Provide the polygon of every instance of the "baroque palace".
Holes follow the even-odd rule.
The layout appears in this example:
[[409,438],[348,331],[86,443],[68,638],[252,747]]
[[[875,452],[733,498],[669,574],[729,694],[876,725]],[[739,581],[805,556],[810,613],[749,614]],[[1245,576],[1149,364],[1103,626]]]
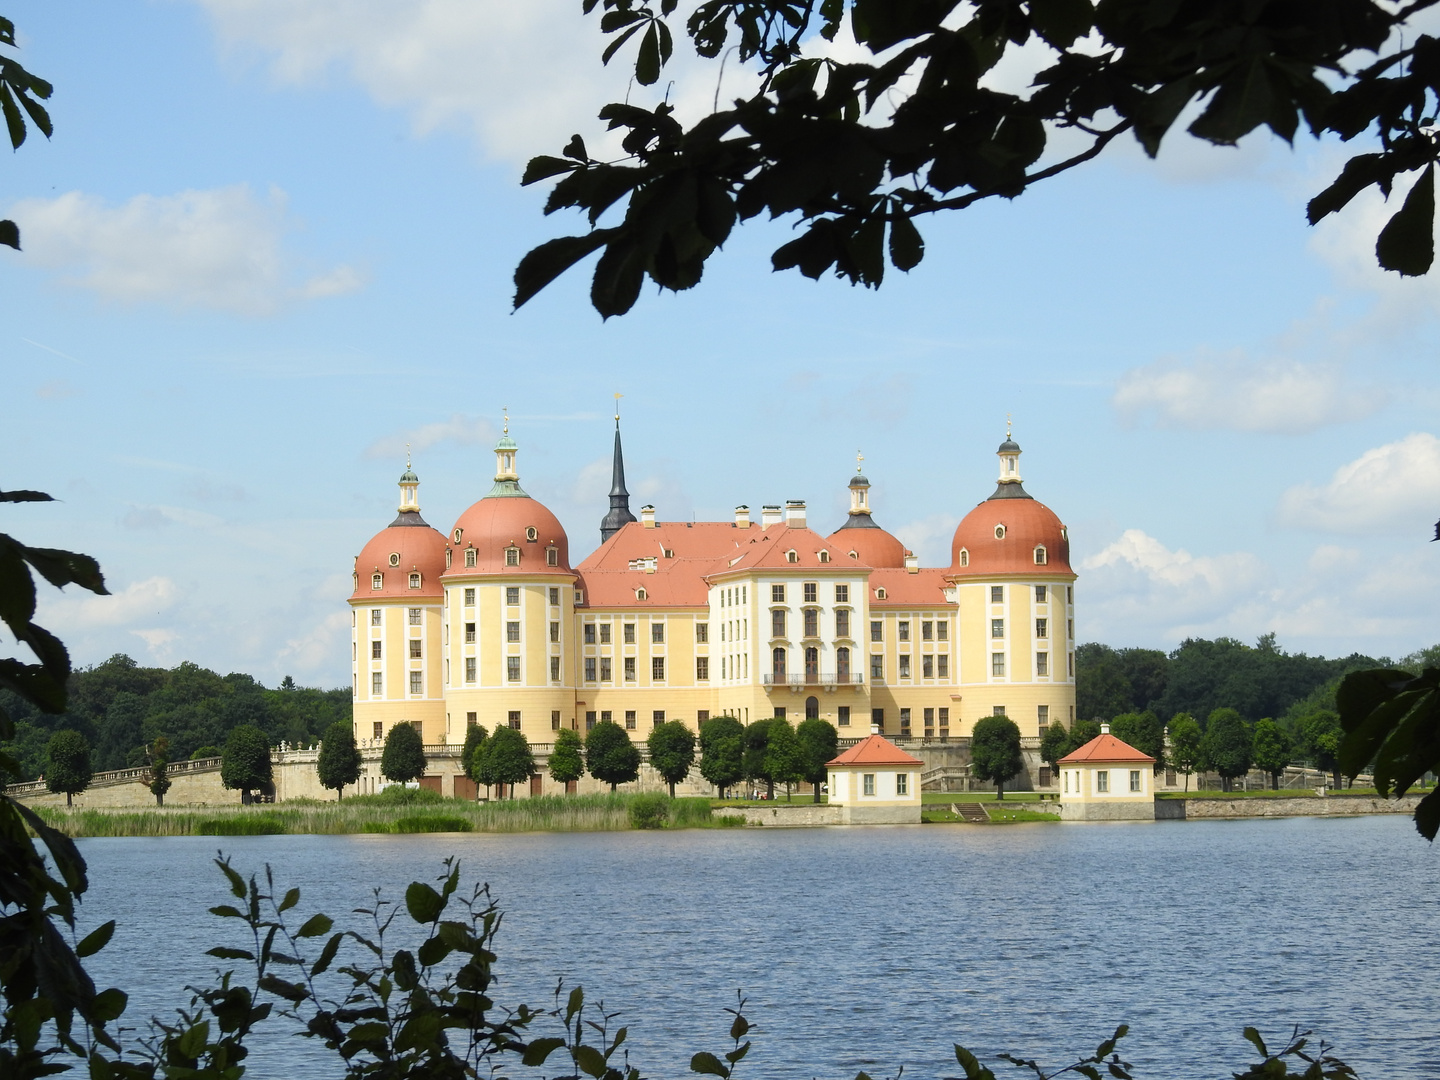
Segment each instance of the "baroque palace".
[[397,723],[414,723],[426,744],[460,744],[469,724],[510,725],[534,743],[548,743],[562,726],[583,732],[600,720],[613,720],[643,738],[657,723],[677,719],[694,728],[711,716],[731,715],[744,722],[774,716],[827,719],[845,740],[879,730],[892,739],[945,740],[968,736],[980,717],[1004,712],[1031,738],[1057,720],[1074,722],[1074,581],[1066,529],[1056,514],[1023,490],[1019,446],[1008,436],[998,449],[1000,473],[996,491],[967,514],[954,533],[949,567],[926,568],[871,516],[868,479],[851,476],[848,520],[826,536],[809,526],[804,501],[764,506],[757,520],[743,504],[726,522],[662,522],[651,505],[630,512],[617,416],[610,508],[600,525],[601,546],[576,567],[559,519],[520,487],[516,444],[506,428],[496,447],[495,485],[442,535],[421,518],[417,477],[408,466],[400,481],[399,516],[366,544],[354,563],[351,614],[356,738],[380,739]]

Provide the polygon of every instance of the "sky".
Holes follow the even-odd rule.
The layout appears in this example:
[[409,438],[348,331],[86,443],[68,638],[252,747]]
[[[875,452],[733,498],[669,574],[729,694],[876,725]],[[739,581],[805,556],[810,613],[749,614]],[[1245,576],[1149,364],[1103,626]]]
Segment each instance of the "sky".
[[[443,531],[491,485],[494,442],[507,406],[523,487],[559,515],[576,561],[595,548],[608,494],[613,395],[619,392],[632,508],[651,502],[662,520],[726,520],[736,507],[803,499],[822,533],[842,524],[857,451],[863,452],[875,517],[931,566],[947,564],[954,525],[994,488],[997,448],[1011,416],[1027,488],[1070,527],[1080,641],[1171,649],[1188,637],[1275,635],[1288,651],[1399,656],[1440,641],[1440,546],[1428,544],[1440,506],[1440,279],[1403,280],[1374,267],[1373,244],[1386,207],[1369,196],[1313,229],[1303,207],[1340,167],[1350,147],[1255,136],[1224,150],[1173,133],[1153,163],[1132,143],[1023,195],[925,223],[926,259],[875,292],[768,269],[793,221],[740,227],[691,292],[645,295],[629,315],[603,322],[587,304],[588,270],[572,273],[512,313],[512,268],[529,248],[582,223],[542,212],[546,186],[518,186],[526,159],[559,151],[573,132],[605,148],[598,107],[637,92],[599,62],[604,40],[577,0],[9,0],[24,65],[53,82],[53,140],[34,134],[0,169],[0,214],[20,223],[24,252],[0,249],[0,487],[48,490],[58,502],[0,507],[0,529],[28,543],[84,551],[100,559],[112,596],[45,589],[38,620],[66,640],[78,665],[120,654],[328,686],[348,682],[348,598],[353,556],[393,518],[409,443],[426,520]],[[677,63],[670,97],[691,117],[715,99],[717,71],[689,57]],[[741,94],[748,76],[730,65],[720,91]]]

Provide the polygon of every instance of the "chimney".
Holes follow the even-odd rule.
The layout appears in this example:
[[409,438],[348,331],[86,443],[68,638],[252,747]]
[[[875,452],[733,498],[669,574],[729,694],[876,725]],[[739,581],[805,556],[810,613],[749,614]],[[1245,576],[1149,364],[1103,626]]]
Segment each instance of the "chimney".
[[655,510],[653,505],[646,505],[641,507],[640,520],[643,528],[647,529],[651,529],[655,528]]
[[1109,723],[1101,723],[1101,734],[1106,735],[1110,733],[1110,727]]
[[904,558],[904,568],[908,574],[918,574],[918,557],[912,552],[906,552]]
[[871,734],[876,735],[881,734],[881,729],[880,725],[876,723],[871,723]]
[[788,500],[785,506],[785,519],[788,528],[806,528],[806,503],[802,500]]
[[779,524],[782,520],[782,516],[781,507],[777,504],[768,504],[761,507],[762,511],[761,522],[762,528],[768,528],[773,525]]
[[750,525],[749,505],[740,505],[735,508],[735,527],[743,529],[748,529]]

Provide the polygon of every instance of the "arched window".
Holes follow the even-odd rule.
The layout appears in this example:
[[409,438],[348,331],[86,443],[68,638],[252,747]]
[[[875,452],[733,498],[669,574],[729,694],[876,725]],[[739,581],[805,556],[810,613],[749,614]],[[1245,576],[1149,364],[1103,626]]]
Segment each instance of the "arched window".
[[558,548],[551,546],[546,549],[546,561],[547,565],[553,567],[558,566]]
[[648,594],[645,588],[641,587],[636,590],[636,600],[645,600],[648,598]]
[[510,546],[505,549],[505,566],[520,566],[520,551],[518,547]]
[[400,561],[400,557],[398,553],[391,553],[389,556],[389,565],[392,567],[398,567]]
[[806,698],[805,707],[805,719],[819,719],[819,705],[818,698],[811,696]]
[[781,647],[777,647],[772,652],[772,675],[776,681],[783,681],[786,676],[786,650]]
[[799,559],[798,552],[792,549],[786,552],[786,558],[789,563],[798,563]]
[[375,573],[372,577],[372,589],[377,590],[383,588],[383,574],[379,573]]
[[821,564],[830,562],[830,558],[828,550],[823,550],[818,553],[818,560]]
[[842,682],[847,681],[850,674],[850,652],[849,648],[843,646],[836,649],[836,664],[837,678]]
[[352,580],[354,589],[358,590],[358,573],[352,573]]
[[959,553],[959,566],[966,567],[969,565],[969,556],[968,549],[962,548]]
[[996,524],[994,531],[994,535],[997,540],[1004,539],[1006,532],[1006,527],[1002,524]]
[[476,549],[472,547],[465,549],[464,567],[471,568],[476,567]]
[[879,600],[885,600],[887,597],[887,590],[883,587],[876,588],[876,598]]
[[1047,565],[1047,553],[1046,548],[1042,545],[1037,545],[1034,550],[1034,561],[1036,565]]
[[805,673],[808,679],[812,679],[818,677],[818,668],[819,664],[818,657],[818,649],[814,647],[808,647],[805,651]]
[[411,573],[409,576],[409,587],[412,589],[419,589],[421,586],[421,575],[418,573]]
[[445,566],[447,570],[451,567],[452,557],[452,550],[448,546],[445,553]]

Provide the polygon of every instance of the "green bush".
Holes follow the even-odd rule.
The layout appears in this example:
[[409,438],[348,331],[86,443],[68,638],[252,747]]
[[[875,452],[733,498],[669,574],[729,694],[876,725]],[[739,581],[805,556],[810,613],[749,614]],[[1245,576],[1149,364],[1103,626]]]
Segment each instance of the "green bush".
[[285,834],[287,830],[283,822],[273,817],[265,816],[237,815],[233,817],[210,819],[199,822],[195,828],[195,835],[235,836],[275,835]]
[[632,827],[638,829],[655,829],[667,827],[670,817],[670,799],[665,795],[656,793],[635,796],[630,803],[628,812]]
[[470,822],[462,817],[446,815],[430,814],[428,815],[413,815],[395,820],[393,832],[400,833],[470,832],[472,828]]
[[433,790],[418,787],[412,789],[398,783],[382,789],[379,793],[353,796],[345,801],[352,805],[389,807],[396,806],[429,805],[440,804],[454,801]]
[[189,760],[200,760],[221,757],[221,749],[217,746],[211,745],[207,745],[197,748],[191,755]]

